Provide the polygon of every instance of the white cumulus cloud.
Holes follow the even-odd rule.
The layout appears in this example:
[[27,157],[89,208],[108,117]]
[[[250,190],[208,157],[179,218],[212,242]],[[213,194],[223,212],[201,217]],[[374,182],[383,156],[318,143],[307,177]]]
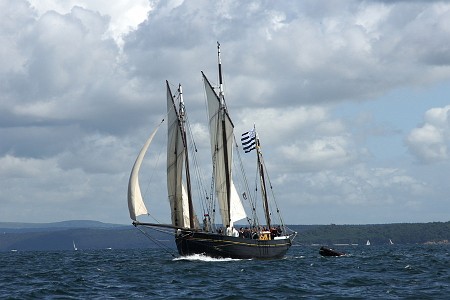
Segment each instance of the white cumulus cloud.
[[406,142],[410,151],[416,158],[425,163],[444,161],[449,160],[450,132],[450,105],[440,108],[432,108],[425,113],[424,124],[420,127],[413,129],[406,138]]

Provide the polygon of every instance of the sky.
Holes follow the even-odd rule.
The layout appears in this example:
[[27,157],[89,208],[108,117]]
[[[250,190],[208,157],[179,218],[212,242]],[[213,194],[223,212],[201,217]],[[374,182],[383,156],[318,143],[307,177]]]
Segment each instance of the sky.
[[[210,153],[201,70],[212,82],[217,83],[217,40],[221,43],[225,96],[238,135],[256,125],[276,198],[287,224],[366,224],[450,221],[450,1],[231,1],[61,0],[0,0],[0,222],[51,222],[67,220],[89,220],[125,224],[130,224],[126,199],[128,179],[136,156],[149,134],[165,116],[166,104],[165,80],[170,81],[173,90],[181,82],[191,126],[202,158]],[[164,124],[144,164],[146,168],[141,177],[143,195],[151,215],[163,222],[169,222],[165,177]]]

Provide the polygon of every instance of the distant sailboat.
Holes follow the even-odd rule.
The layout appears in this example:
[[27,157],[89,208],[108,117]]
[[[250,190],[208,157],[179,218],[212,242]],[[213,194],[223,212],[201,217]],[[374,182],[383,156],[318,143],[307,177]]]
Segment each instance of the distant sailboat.
[[77,251],[78,250],[74,241],[73,242],[73,247],[74,251]]
[[390,238],[389,240],[389,244],[392,245],[394,244]]
[[368,239],[366,243],[367,246],[371,245],[370,241]]

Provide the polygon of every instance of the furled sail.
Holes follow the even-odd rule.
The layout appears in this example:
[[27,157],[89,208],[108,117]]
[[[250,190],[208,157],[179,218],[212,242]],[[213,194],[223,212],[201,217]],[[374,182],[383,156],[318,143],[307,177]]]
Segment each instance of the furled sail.
[[136,221],[137,216],[145,214],[149,214],[143,200],[139,184],[139,179],[138,177],[140,168],[144,157],[159,127],[158,125],[152,133],[142,148],[134,164],[130,175],[128,187],[128,205],[130,216],[132,220]]
[[204,74],[202,73],[205,87],[208,105],[210,134],[211,150],[214,168],[214,175],[216,194],[217,194],[223,225],[228,225],[232,226],[233,222],[240,220],[247,216],[232,180],[232,173],[231,169],[232,163],[233,141],[233,130],[234,126],[225,108],[221,106],[220,99]]
[[167,158],[167,180],[168,196],[171,208],[172,224],[178,227],[189,227],[189,209],[187,193],[182,181],[183,167],[185,159],[185,148],[183,144],[181,128],[180,123],[181,121],[169,86],[167,82],[167,101],[168,123],[168,135]]

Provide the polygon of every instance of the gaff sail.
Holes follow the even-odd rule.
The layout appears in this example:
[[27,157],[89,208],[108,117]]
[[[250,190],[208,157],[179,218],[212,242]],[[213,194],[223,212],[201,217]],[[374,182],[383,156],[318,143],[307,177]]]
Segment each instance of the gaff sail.
[[[211,151],[214,168],[214,172],[215,188],[218,199],[223,226],[229,225],[232,226],[234,222],[246,218],[246,214],[240,198],[232,180],[232,173],[231,169],[232,163],[233,141],[233,134],[234,126],[225,108],[221,106],[220,99],[204,74],[202,72],[203,76],[208,105]],[[229,182],[227,185],[227,177]]]
[[172,225],[180,227],[190,227],[190,220],[189,211],[188,196],[182,177],[186,154],[186,150],[184,146],[181,128],[182,124],[175,104],[173,98],[168,82],[166,82],[167,86],[167,99],[168,129],[167,163],[167,180],[168,196],[171,208]]

